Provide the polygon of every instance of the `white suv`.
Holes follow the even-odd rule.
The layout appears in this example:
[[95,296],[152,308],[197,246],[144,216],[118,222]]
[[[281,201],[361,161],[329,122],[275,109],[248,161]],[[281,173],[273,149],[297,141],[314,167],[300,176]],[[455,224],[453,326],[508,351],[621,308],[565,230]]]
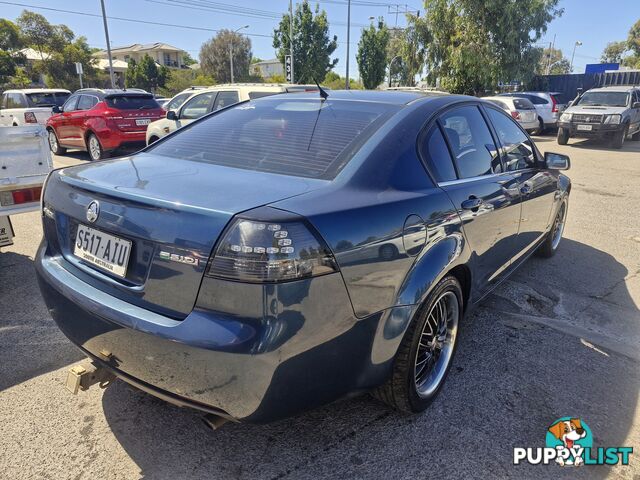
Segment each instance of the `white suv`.
[[4,91],[0,103],[0,126],[19,126],[29,124],[39,124],[44,125],[51,115],[53,106],[62,106],[71,93],[68,89],[15,89]]
[[564,93],[555,92],[525,91],[525,92],[502,93],[498,96],[520,97],[525,98],[531,101],[534,105],[538,114],[538,134],[542,133],[545,129],[557,127],[559,116],[566,107],[567,103]]
[[175,111],[168,106],[164,107],[167,111],[167,117],[150,123],[147,129],[146,138],[147,145],[209,113],[239,102],[280,93],[318,90],[316,86],[304,85],[272,84],[257,83],[253,84],[226,84],[199,90],[191,94],[187,100]]

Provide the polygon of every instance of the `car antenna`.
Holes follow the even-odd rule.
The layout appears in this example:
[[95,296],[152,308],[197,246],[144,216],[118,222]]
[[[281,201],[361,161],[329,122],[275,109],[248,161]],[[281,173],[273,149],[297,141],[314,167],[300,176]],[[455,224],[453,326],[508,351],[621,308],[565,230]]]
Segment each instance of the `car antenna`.
[[320,96],[321,96],[323,101],[327,99],[329,95],[328,94],[320,85],[316,79],[314,77],[314,82],[315,82],[319,90]]

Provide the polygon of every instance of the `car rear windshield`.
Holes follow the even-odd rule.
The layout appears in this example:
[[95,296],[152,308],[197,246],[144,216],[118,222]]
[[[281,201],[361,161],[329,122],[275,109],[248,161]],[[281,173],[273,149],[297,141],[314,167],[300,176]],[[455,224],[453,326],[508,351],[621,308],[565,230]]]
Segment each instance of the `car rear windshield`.
[[525,98],[513,98],[513,102],[516,109],[519,110],[535,110],[535,107],[533,103],[529,100]]
[[628,99],[628,92],[586,92],[577,102],[578,105],[587,106],[616,106],[623,107],[627,105]]
[[162,108],[152,96],[147,95],[143,96],[129,95],[122,95],[120,96],[110,96],[105,98],[105,102],[109,107],[122,110],[131,110],[154,109]]
[[209,116],[182,129],[176,134],[157,144],[148,151],[158,155],[201,161],[250,170],[305,177],[330,179],[335,177],[361,145],[398,107],[387,104],[376,103],[311,99],[284,99],[275,96],[243,103]]
[[29,100],[30,106],[35,107],[58,106],[62,106],[67,99],[71,95],[66,92],[49,92],[47,93],[32,93],[26,94]]
[[568,100],[565,94],[561,93],[553,93],[551,96],[555,99],[558,104],[567,104],[568,102]]

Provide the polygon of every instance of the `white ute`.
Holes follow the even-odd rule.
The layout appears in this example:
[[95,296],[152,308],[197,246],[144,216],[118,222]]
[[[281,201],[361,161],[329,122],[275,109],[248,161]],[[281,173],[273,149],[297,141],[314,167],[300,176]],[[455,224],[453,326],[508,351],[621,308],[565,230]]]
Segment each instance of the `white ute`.
[[44,126],[36,125],[9,127],[0,127],[0,247],[11,245],[13,241],[14,233],[9,216],[39,210],[40,206],[40,197],[43,184],[53,165],[47,141],[47,135]]

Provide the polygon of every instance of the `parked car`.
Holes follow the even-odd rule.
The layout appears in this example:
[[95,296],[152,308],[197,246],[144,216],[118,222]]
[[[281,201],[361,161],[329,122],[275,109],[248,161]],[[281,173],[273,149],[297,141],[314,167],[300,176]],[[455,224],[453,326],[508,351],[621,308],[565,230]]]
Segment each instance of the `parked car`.
[[556,128],[559,116],[566,107],[568,102],[564,94],[560,92],[544,92],[529,91],[525,92],[513,92],[500,94],[499,96],[520,97],[529,99],[534,105],[538,114],[539,132],[542,133],[549,128]]
[[609,140],[614,148],[621,149],[627,136],[634,140],[640,140],[640,87],[626,86],[611,86],[591,89],[584,93],[561,115],[557,137],[558,144],[566,145],[571,137],[581,137],[605,139]]
[[536,108],[530,100],[522,97],[506,97],[485,97],[482,99],[492,103],[503,109],[509,114],[529,133],[536,133],[540,132],[540,128]]
[[126,90],[106,89],[82,89],[73,93],[61,108],[54,108],[56,114],[49,118],[46,124],[51,151],[55,154],[63,156],[68,148],[87,150],[92,160],[99,160],[108,157],[112,151],[121,147],[144,143],[147,126],[153,121],[163,117],[165,112],[156,101],[151,94],[142,90],[130,89]]
[[[544,156],[512,117],[499,108],[474,97],[397,92],[353,90],[271,96],[241,103],[200,119],[130,157],[54,170],[44,190],[43,211],[44,239],[35,260],[40,287],[49,310],[64,334],[98,365],[94,378],[106,369],[128,382],[167,401],[205,411],[211,424],[227,419],[250,422],[273,421],[357,392],[370,391],[401,411],[422,412],[441,388],[452,361],[463,316],[535,252],[548,257],[558,251],[567,212],[571,181],[559,171],[569,167],[569,157],[547,152]],[[399,249],[393,256],[379,254],[386,243]]]
[[53,165],[47,142],[47,135],[43,125],[31,125],[12,127],[0,127],[0,247],[11,245],[15,234],[9,217],[14,215],[39,210],[42,186]]
[[61,106],[67,99],[71,93],[69,90],[61,89],[16,89],[4,91],[0,103],[0,126],[16,126],[32,124],[39,124],[44,125],[49,117],[52,115],[52,107],[57,106]]
[[203,90],[209,88],[204,86],[192,86],[188,88],[177,94],[168,101],[161,106],[166,110],[176,110],[191,96],[199,90]]
[[232,84],[220,85],[192,93],[182,105],[176,109],[167,108],[166,118],[158,120],[149,125],[146,136],[147,145],[152,143],[183,126],[188,124],[208,113],[242,101],[280,93],[306,91],[317,91],[317,86],[305,85],[275,84],[253,83],[255,84]]

